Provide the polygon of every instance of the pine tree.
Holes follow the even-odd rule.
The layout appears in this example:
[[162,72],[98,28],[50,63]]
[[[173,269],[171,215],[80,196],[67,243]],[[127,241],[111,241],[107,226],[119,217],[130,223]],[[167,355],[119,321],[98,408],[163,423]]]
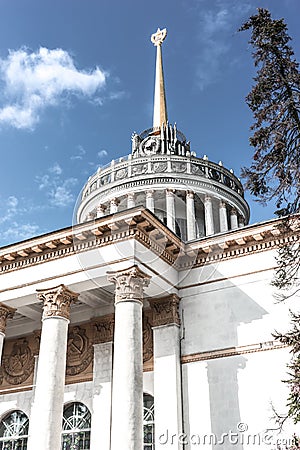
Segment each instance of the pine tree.
[[274,199],[276,201],[277,215],[282,216],[300,211],[300,180],[299,176],[300,164],[300,79],[299,66],[294,57],[294,53],[289,43],[291,39],[287,32],[287,27],[283,19],[277,20],[272,19],[269,10],[259,8],[257,14],[250,17],[248,21],[243,24],[239,31],[251,30],[251,38],[249,42],[254,49],[253,53],[254,63],[257,68],[257,76],[253,79],[256,83],[246,98],[247,104],[253,112],[255,122],[251,128],[254,132],[250,139],[250,143],[255,149],[252,166],[243,169],[243,175],[246,180],[246,187],[257,197],[264,202]]
[[[294,57],[294,52],[289,44],[291,40],[283,19],[278,20],[272,19],[270,11],[260,8],[256,15],[251,16],[241,27],[240,31],[251,30],[251,37],[249,42],[253,48],[253,56],[257,74],[254,79],[255,84],[246,98],[246,102],[252,111],[255,121],[251,128],[253,132],[249,142],[254,149],[253,161],[250,167],[243,168],[242,175],[246,181],[246,186],[254,196],[264,203],[274,200],[277,208],[275,214],[282,218],[281,225],[283,231],[289,234],[291,225],[294,233],[300,230],[298,215],[294,213],[300,213],[300,79],[299,66]],[[286,417],[276,416],[280,426],[286,418],[292,419],[295,423],[300,422],[300,314],[291,313],[291,330],[284,334],[276,332],[274,338],[290,346],[292,355],[291,363],[288,365],[289,379],[285,382],[289,384],[290,392],[287,402],[288,411]],[[300,249],[297,242],[293,244],[283,244],[279,249],[277,260],[278,265],[273,283],[277,287],[282,290],[299,289],[298,275],[300,264]],[[295,444],[292,448],[298,448],[299,439],[295,436]],[[282,299],[286,298],[289,294],[283,294]]]
[[[239,31],[251,30],[251,37],[249,42],[253,48],[253,57],[257,73],[254,79],[256,83],[246,98],[246,102],[252,111],[255,121],[251,128],[253,132],[249,142],[254,149],[253,161],[249,168],[243,168],[242,173],[246,188],[264,204],[274,199],[277,208],[275,215],[286,218],[280,223],[283,231],[288,232],[292,221],[292,227],[299,230],[299,223],[296,217],[291,218],[291,214],[300,213],[300,79],[299,66],[294,57],[294,52],[289,44],[291,40],[284,19],[274,20],[267,9],[260,8],[256,15],[251,16],[248,21],[243,24]],[[275,287],[284,290],[293,287],[298,288],[298,274],[300,266],[300,249],[297,243],[289,246],[285,244],[280,247],[277,260],[278,266],[273,283]],[[287,294],[283,293],[282,298]]]

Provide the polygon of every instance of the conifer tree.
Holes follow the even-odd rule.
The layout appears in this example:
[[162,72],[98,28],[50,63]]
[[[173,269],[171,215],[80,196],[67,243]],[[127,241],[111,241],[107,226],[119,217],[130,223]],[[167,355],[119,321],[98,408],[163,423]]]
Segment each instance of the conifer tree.
[[[246,98],[247,103],[253,113],[254,122],[251,128],[253,132],[249,142],[254,149],[253,161],[249,168],[243,168],[242,175],[246,181],[246,188],[263,203],[274,200],[277,208],[275,214],[282,218],[281,225],[284,231],[288,232],[292,222],[294,231],[300,231],[299,220],[295,213],[300,213],[300,79],[299,66],[294,57],[294,53],[290,45],[291,38],[288,34],[287,27],[283,19],[275,20],[267,9],[259,8],[256,15],[251,16],[241,27],[240,31],[251,30],[251,36],[249,42],[253,48],[253,57],[257,73],[254,79],[255,84]],[[295,423],[300,422],[300,314],[291,313],[291,330],[284,334],[274,333],[275,339],[290,346],[292,358],[288,366],[289,374],[288,384],[290,389],[290,393],[287,402],[288,411],[286,416],[276,415],[280,426],[286,418],[291,418]],[[294,293],[299,287],[298,275],[300,264],[300,251],[299,244],[283,244],[279,250],[277,260],[278,265],[273,284],[281,290],[295,288]],[[294,448],[298,448],[299,440],[296,436]],[[290,294],[283,294],[282,299],[286,298]]]
[[[240,31],[251,30],[251,36],[249,42],[253,48],[253,54],[254,63],[257,68],[257,74],[254,78],[255,84],[246,98],[246,102],[252,111],[255,120],[251,128],[253,132],[249,142],[254,149],[253,161],[249,168],[243,168],[242,173],[246,188],[264,204],[274,199],[277,208],[275,214],[280,217],[286,217],[281,226],[287,230],[292,220],[294,229],[300,226],[295,218],[291,219],[291,214],[300,213],[300,79],[299,66],[294,57],[294,53],[290,43],[291,39],[283,19],[272,19],[270,12],[266,9],[259,8],[257,14],[250,17],[241,27]],[[297,243],[292,246],[284,245],[279,249],[277,261],[278,265],[273,283],[279,289],[290,289],[292,286],[298,288],[298,276],[300,265],[300,249]]]

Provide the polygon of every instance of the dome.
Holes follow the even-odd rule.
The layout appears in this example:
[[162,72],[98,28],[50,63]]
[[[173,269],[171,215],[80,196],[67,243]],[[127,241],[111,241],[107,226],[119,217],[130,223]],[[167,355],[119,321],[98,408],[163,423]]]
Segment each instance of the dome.
[[232,171],[225,168],[220,160],[219,164],[208,160],[206,156],[199,158],[190,148],[190,144],[183,133],[177,129],[177,125],[168,123],[161,48],[166,35],[166,30],[159,30],[150,38],[156,47],[156,70],[153,119],[153,126],[141,133],[132,133],[132,153],[98,169],[96,173],[89,178],[83,189],[81,198],[77,211],[77,222],[82,222],[137,206],[144,206],[152,212],[185,242],[243,226],[249,222],[249,206],[245,200],[242,184]]

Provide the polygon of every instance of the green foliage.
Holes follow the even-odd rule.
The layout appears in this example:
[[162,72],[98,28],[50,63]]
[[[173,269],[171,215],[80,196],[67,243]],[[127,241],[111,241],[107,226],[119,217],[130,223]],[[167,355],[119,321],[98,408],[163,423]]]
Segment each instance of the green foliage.
[[[251,128],[253,132],[249,142],[254,149],[253,161],[250,167],[243,168],[242,175],[246,182],[246,188],[263,203],[273,200],[276,204],[276,213],[279,217],[283,218],[280,225],[281,229],[287,236],[291,234],[295,236],[299,228],[299,217],[291,214],[300,213],[300,81],[299,66],[294,57],[294,53],[290,45],[291,38],[288,34],[286,25],[283,19],[278,20],[272,19],[270,12],[265,9],[259,8],[256,15],[251,16],[241,27],[240,31],[251,30],[251,37],[249,42],[253,48],[252,54],[257,73],[254,79],[255,84],[246,98],[247,103],[253,113],[254,123]],[[287,418],[292,419],[295,424],[300,422],[300,314],[291,313],[291,330],[284,334],[276,332],[274,338],[291,347],[292,358],[288,367],[289,379],[285,381],[289,386],[289,396],[287,402],[288,412],[286,416],[281,416],[276,413],[276,421],[280,428]],[[300,248],[296,240],[293,244],[287,244],[284,239],[278,253],[277,260],[278,264],[273,285],[282,290],[299,289],[298,277],[300,262]],[[298,439],[295,435],[293,449],[298,448]],[[282,295],[283,300],[289,295]]]
[[300,314],[294,313],[290,311],[291,319],[291,330],[284,334],[277,332],[273,334],[274,338],[282,343],[290,346],[292,355],[292,359],[288,365],[289,372],[288,373],[290,379],[283,381],[289,385],[289,396],[287,402],[288,411],[287,416],[294,421],[295,424],[300,422]]
[[260,200],[264,202],[275,199],[277,207],[276,215],[281,216],[299,211],[300,203],[300,179],[299,174],[300,160],[300,76],[297,63],[294,58],[294,53],[289,43],[291,39],[287,33],[287,27],[283,19],[277,20],[272,19],[269,10],[260,8],[256,15],[250,17],[248,21],[243,24],[239,31],[251,30],[251,37],[249,42],[254,49],[253,53],[254,63],[258,73],[254,79],[256,83],[246,98],[247,104],[253,112],[255,121],[251,128],[254,132],[250,139],[250,144],[255,149],[252,166],[243,169],[242,175],[246,181],[246,188]]

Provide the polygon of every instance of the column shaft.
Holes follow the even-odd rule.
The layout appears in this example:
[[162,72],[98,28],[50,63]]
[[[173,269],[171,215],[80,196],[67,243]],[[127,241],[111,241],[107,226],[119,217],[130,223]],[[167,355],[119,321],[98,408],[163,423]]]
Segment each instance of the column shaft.
[[61,446],[62,419],[63,411],[65,376],[68,321],[63,318],[51,318],[44,320],[43,325],[40,346],[35,392],[30,421],[30,426],[28,442],[28,449],[31,450],[41,449],[46,450],[60,450]]
[[134,266],[129,269],[111,274],[107,278],[116,284],[115,315],[113,374],[112,407],[111,438],[111,450],[142,450],[143,446],[143,370],[142,327],[142,309],[143,287],[149,284],[149,277]]
[[175,196],[174,191],[167,189],[166,192],[166,206],[167,224],[168,228],[175,232]]
[[91,427],[91,450],[110,450],[110,433],[111,411],[111,392],[112,370],[112,342],[106,342],[94,345],[93,394],[93,411]]
[[110,201],[110,214],[114,214],[114,213],[118,212],[118,200],[115,198]]
[[146,208],[150,210],[150,211],[154,213],[155,209],[154,200],[154,191],[150,190],[148,191],[146,191]]
[[129,193],[128,195],[127,193],[127,207],[128,209],[131,208],[135,207],[135,195],[133,193]]
[[224,203],[221,199],[219,206],[219,214],[220,226],[220,230],[221,232],[228,231],[228,223],[226,206],[225,201]]
[[62,285],[55,288],[41,291],[38,291],[38,298],[44,302],[43,318],[38,365],[36,379],[36,385],[30,420],[28,443],[28,450],[35,450],[39,449],[48,450],[61,450],[61,444],[62,421],[63,411],[66,359],[68,325],[69,321],[70,305],[72,301],[77,299],[78,295]]
[[193,192],[189,191],[186,194],[186,206],[187,226],[187,239],[188,241],[196,238],[196,226],[195,211],[194,196]]
[[210,196],[205,196],[204,204],[205,216],[205,220],[206,236],[214,234],[214,224],[213,213],[212,200]]
[[231,229],[233,230],[238,228],[238,219],[237,212],[235,208],[232,208],[230,212],[230,221]]

